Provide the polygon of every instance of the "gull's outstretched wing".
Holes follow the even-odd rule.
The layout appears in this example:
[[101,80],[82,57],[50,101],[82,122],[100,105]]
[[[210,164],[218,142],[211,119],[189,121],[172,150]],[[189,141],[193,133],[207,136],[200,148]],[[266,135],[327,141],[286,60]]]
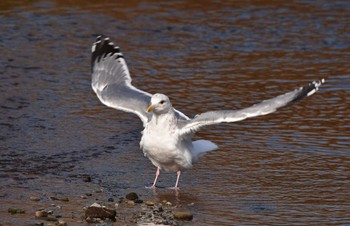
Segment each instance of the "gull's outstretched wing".
[[131,79],[127,65],[124,59],[123,55],[120,51],[119,47],[115,46],[108,38],[101,35],[96,40],[92,47],[92,58],[91,62],[92,70],[92,88],[102,103],[110,107],[128,112],[134,113],[138,115],[144,124],[147,123],[150,116],[145,110],[150,101],[152,95],[136,88],[131,84],[132,79]]
[[[101,35],[96,40],[92,47],[92,57],[91,61],[92,73],[92,88],[102,103],[110,107],[120,110],[137,114],[145,126],[152,114],[145,112],[150,102],[151,94],[148,93],[134,87],[131,83],[132,80],[126,63],[122,53],[120,51],[119,47],[115,46],[114,43],[110,42],[109,38]],[[175,110],[179,119],[189,119],[184,114],[176,110]]]
[[230,110],[210,111],[196,116],[191,120],[181,121],[177,122],[179,123],[180,134],[184,134],[193,133],[199,130],[201,127],[209,125],[218,124],[224,122],[234,122],[261,115],[265,115],[274,112],[278,109],[286,106],[296,102],[307,96],[309,96],[316,92],[321,84],[325,82],[323,78],[322,80],[313,82],[303,87],[301,87],[293,91],[276,97],[271,99],[265,100],[259,103],[247,108],[239,110]]

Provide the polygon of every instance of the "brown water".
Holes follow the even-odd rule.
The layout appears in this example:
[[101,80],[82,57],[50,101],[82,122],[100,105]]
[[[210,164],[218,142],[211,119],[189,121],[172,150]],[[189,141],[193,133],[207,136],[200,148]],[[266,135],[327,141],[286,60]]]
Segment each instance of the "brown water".
[[[148,2],[136,0],[120,2],[107,1],[4,1],[0,2],[0,93],[0,190],[0,224],[27,225],[35,220],[7,214],[6,208],[26,203],[30,195],[48,196],[54,194],[77,196],[90,188],[80,178],[90,174],[94,180],[91,186],[102,187],[106,198],[123,196],[130,191],[136,191],[144,197],[159,199],[173,199],[181,205],[194,204],[191,208],[195,219],[186,225],[321,225],[350,225],[350,213],[350,6],[350,1],[300,1],[278,4],[273,1],[240,1],[233,3],[226,1],[202,1],[198,3],[187,1]],[[190,116],[207,110],[240,108],[291,90],[310,81],[326,77],[326,83],[318,93],[295,105],[273,114],[236,123],[209,127],[198,134],[197,138],[208,139],[218,144],[220,149],[207,155],[191,170],[184,173],[180,182],[181,190],[178,197],[166,189],[159,189],[155,194],[142,188],[153,180],[155,169],[138,148],[142,124],[136,116],[111,109],[101,104],[90,88],[90,49],[96,34],[107,34],[123,51],[136,86],[151,93],[160,92],[169,95],[175,107]],[[159,186],[171,186],[175,181],[175,174],[161,174]]]

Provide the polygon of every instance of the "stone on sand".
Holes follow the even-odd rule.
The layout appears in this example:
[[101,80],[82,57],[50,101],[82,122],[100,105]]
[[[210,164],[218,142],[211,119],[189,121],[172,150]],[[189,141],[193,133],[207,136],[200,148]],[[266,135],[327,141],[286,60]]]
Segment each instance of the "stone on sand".
[[176,211],[174,214],[174,219],[185,221],[191,221],[193,218],[193,214],[191,212],[187,211]]
[[114,220],[116,215],[116,211],[114,209],[110,209],[106,207],[100,205],[96,203],[95,203],[90,206],[86,208],[85,213],[85,219],[93,219],[95,218],[106,219],[108,218]]
[[126,195],[126,199],[134,201],[139,199],[138,195],[134,192],[131,192]]

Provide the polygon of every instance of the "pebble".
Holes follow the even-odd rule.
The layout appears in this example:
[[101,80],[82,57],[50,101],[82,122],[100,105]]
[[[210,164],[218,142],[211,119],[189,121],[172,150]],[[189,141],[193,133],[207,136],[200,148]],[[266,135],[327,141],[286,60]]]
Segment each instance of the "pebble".
[[143,200],[138,199],[138,200],[133,201],[138,204],[143,203]]
[[[47,213],[51,215],[53,214],[53,210],[48,210]],[[58,206],[58,209],[60,209],[60,206]]]
[[134,200],[132,201],[137,200],[139,199],[138,195],[134,192],[131,192],[126,195],[126,199],[130,200]]
[[40,198],[39,197],[31,196],[30,199],[32,201],[40,201]]
[[135,205],[135,201],[130,200],[126,200],[125,203],[129,205]]
[[187,211],[176,211],[174,214],[174,219],[185,221],[191,221],[193,218],[193,214],[191,212]]
[[105,218],[115,219],[116,213],[117,212],[113,209],[109,209],[96,203],[95,203],[90,206],[86,208],[85,213],[85,219],[95,219],[93,218],[107,219]]
[[56,226],[67,226],[67,223],[66,222],[62,220],[58,220],[58,225]]
[[103,189],[99,189],[101,190],[96,190],[95,193],[102,193],[103,191]]
[[48,213],[47,212],[43,210],[40,210],[35,212],[35,217],[38,218],[47,217],[48,215]]
[[61,201],[68,202],[69,201],[68,197],[62,197],[60,198],[52,196],[51,195],[50,199],[56,201]]
[[51,216],[48,216],[44,219],[47,221],[56,222],[59,220],[55,217]]
[[89,176],[87,176],[83,178],[83,181],[86,182],[91,182],[92,180],[93,179]]
[[17,208],[9,208],[8,211],[9,213],[14,214],[25,214],[25,210]]
[[148,206],[154,206],[154,202],[153,202],[149,200],[145,201],[145,204]]

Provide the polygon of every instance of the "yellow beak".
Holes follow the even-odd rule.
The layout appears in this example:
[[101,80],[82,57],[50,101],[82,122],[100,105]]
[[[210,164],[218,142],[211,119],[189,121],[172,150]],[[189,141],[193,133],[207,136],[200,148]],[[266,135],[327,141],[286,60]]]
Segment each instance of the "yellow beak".
[[146,112],[149,112],[153,110],[154,109],[154,105],[152,105],[148,106],[148,108],[146,110]]

